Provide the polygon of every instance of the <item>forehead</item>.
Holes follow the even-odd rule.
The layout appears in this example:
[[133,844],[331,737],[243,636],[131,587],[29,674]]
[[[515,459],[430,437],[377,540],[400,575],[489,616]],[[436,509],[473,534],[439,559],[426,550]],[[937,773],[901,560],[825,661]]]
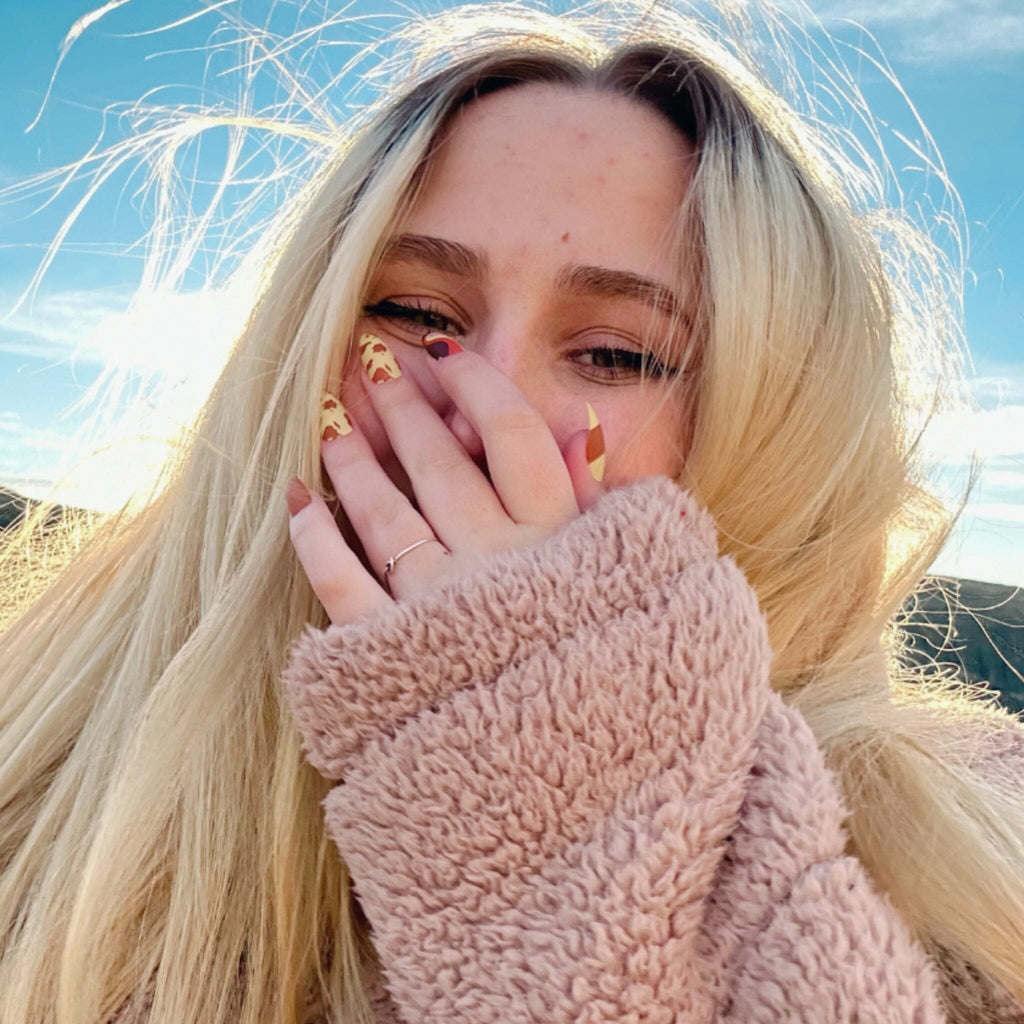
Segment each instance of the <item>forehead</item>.
[[517,132],[532,124],[539,132],[553,126],[570,129],[577,123],[584,124],[596,116],[597,122],[610,121],[614,131],[631,120],[633,131],[651,130],[681,140],[684,146],[690,145],[665,115],[643,100],[629,96],[615,89],[586,85],[540,82],[512,86],[490,93],[463,106],[452,119],[452,130],[489,124],[500,132],[502,126],[514,127]]
[[687,170],[693,159],[694,147],[661,113],[649,105],[610,90],[557,84],[534,83],[502,90],[472,102],[457,112],[442,139],[435,162],[478,160],[485,157],[535,160],[542,156],[537,147],[556,148],[560,142],[574,150],[579,164],[615,166],[623,153],[632,154],[638,164],[664,164],[672,175]]
[[692,175],[694,148],[659,111],[617,93],[558,85],[532,84],[503,90],[472,102],[457,114],[437,147],[404,230],[452,237],[473,246],[534,245],[555,238],[571,248],[584,247],[587,257],[614,266],[624,258],[635,264],[663,243],[668,228],[673,224]]

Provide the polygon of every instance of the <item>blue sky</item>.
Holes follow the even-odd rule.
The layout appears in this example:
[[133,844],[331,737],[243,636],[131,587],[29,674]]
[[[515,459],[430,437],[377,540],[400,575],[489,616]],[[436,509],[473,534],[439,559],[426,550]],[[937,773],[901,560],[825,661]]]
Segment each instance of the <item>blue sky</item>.
[[[107,124],[107,141],[119,139],[118,107],[155,90],[154,101],[164,103],[233,103],[235,91],[225,50],[211,58],[203,47],[231,10],[288,31],[302,20],[297,7],[265,0],[227,4],[210,0],[111,0],[107,15],[81,33],[60,68],[41,118],[30,132],[66,35],[76,21],[99,6],[94,0],[46,0],[46,5],[0,0],[3,29],[0,40],[0,149],[0,225],[0,484],[39,494],[83,459],[81,399],[106,366],[165,382],[166,402],[127,441],[115,444],[94,428],[105,451],[66,478],[70,500],[95,500],[97,474],[104,494],[114,495],[129,485],[135,463],[159,457],[162,446],[141,436],[162,437],[202,391],[212,366],[203,325],[233,312],[226,296],[197,293],[195,275],[186,275],[178,296],[162,296],[146,317],[124,312],[141,271],[137,241],[153,211],[129,174],[117,176],[90,203],[30,302],[13,310],[58,227],[83,192],[72,187],[49,203],[11,190],[19,181],[69,163],[85,154]],[[913,203],[929,180],[914,149],[931,147],[898,90],[857,49],[884,53],[932,137],[963,204],[967,281],[965,308],[977,412],[945,420],[936,428],[937,448],[955,469],[969,448],[987,460],[961,525],[936,568],[975,578],[1024,584],[1024,102],[1024,6],[1017,0],[811,0],[809,7],[831,31],[884,131],[897,179]],[[348,35],[365,42],[368,30],[352,23],[333,29],[332,44]],[[361,0],[348,5],[349,16],[373,15],[385,5]],[[320,60],[345,60],[352,51],[335,44],[323,49]],[[202,152],[200,171],[224,152],[215,139]],[[171,31],[154,34],[149,30],[205,11]],[[337,0],[307,5],[309,11],[340,10]]]

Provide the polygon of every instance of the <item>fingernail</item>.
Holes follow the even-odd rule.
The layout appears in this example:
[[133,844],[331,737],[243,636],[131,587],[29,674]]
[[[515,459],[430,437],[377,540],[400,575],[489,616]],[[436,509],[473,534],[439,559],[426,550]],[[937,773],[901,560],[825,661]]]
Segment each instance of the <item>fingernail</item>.
[[380,383],[399,378],[401,371],[390,348],[377,335],[366,333],[359,339],[359,347],[361,362],[370,380],[375,383]]
[[462,346],[451,337],[440,332],[432,332],[423,336],[422,343],[428,354],[436,360],[439,360],[464,351]]
[[322,441],[329,441],[350,434],[353,428],[351,421],[344,406],[338,398],[325,391],[322,400],[320,421],[321,437]]
[[295,516],[310,504],[312,500],[312,496],[310,492],[300,479],[296,476],[289,481],[286,490],[286,502],[288,510],[290,516]]
[[588,420],[588,432],[585,452],[588,465],[591,475],[596,482],[602,482],[605,470],[605,445],[602,428],[596,413],[588,401],[586,405]]

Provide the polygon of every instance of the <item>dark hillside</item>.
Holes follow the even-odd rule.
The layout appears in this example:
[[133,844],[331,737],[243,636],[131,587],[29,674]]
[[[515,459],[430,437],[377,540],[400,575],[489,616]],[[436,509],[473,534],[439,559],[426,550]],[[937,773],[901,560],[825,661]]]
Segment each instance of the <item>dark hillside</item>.
[[954,667],[970,682],[986,684],[999,693],[1003,705],[1018,713],[1024,712],[1024,590],[1003,585],[950,577],[930,577],[916,596],[916,605],[907,624],[908,642],[907,654],[911,663],[926,664],[933,660]]
[[[25,513],[37,504],[32,500],[9,489],[0,487],[0,530],[6,529],[20,522]],[[47,523],[51,524],[59,521],[63,511],[60,506],[55,506],[47,516]]]

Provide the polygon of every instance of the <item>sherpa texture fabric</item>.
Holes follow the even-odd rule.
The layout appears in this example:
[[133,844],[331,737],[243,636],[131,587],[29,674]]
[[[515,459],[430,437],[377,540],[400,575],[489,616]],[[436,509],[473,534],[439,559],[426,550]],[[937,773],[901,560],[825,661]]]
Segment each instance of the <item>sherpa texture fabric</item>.
[[326,824],[354,878],[393,1005],[379,1017],[411,1024],[599,1024],[840,1024],[935,1024],[943,1020],[933,967],[856,860],[844,855],[843,807],[808,726],[768,688],[769,649],[754,593],[732,561],[718,557],[713,523],[696,502],[667,480],[650,480],[607,494],[596,507],[541,547],[492,557],[479,571],[363,623],[308,633],[297,645],[284,682],[310,761],[336,784],[325,802]]

